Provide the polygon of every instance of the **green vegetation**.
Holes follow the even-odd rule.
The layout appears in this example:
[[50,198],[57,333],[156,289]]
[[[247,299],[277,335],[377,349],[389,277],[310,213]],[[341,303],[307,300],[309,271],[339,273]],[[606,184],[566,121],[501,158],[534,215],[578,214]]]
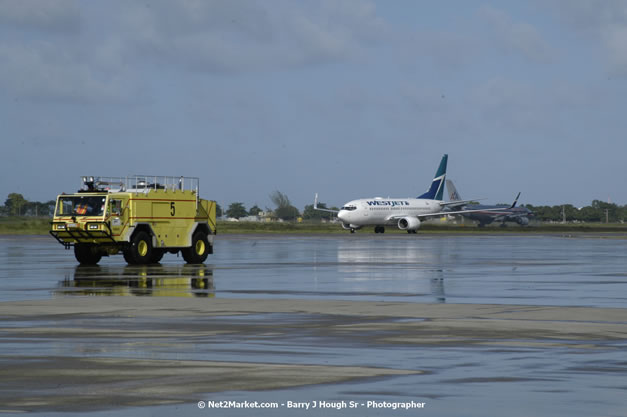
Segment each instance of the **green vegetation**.
[[577,208],[570,204],[551,206],[538,206],[526,205],[534,214],[536,220],[543,221],[554,221],[579,222],[606,222],[611,223],[624,221],[627,217],[627,205],[622,206],[597,200],[593,200],[591,205],[580,208]]
[[260,214],[262,211],[263,210],[256,205],[252,206],[254,207],[251,207],[248,213],[248,215],[252,216],[256,216]]
[[243,203],[239,202],[233,202],[235,203],[231,203],[226,212],[226,216],[237,219],[247,216],[247,212],[245,208]]
[[292,205],[288,197],[284,194],[277,190],[269,196],[272,202],[275,204],[276,208],[274,211],[274,215],[278,218],[284,220],[294,220],[300,216],[299,210]]
[[[306,205],[303,212],[303,219],[306,220],[322,220],[320,219],[330,220],[335,217],[334,213],[317,210],[314,210],[314,205],[312,204],[310,205]],[[326,203],[319,203],[317,208],[327,209]],[[333,210],[339,210],[336,206],[330,209]]]
[[9,235],[13,234],[26,235],[39,235],[48,234],[50,227],[50,223],[51,219],[47,217],[0,217],[0,234]]
[[219,234],[259,233],[272,233],[276,234],[287,233],[333,233],[348,232],[341,228],[340,224],[320,223],[307,223],[285,222],[244,222],[218,221],[217,229]]
[[[515,234],[556,233],[627,233],[627,224],[614,223],[572,224],[540,224],[527,227],[512,225],[504,228],[497,225],[490,225],[484,228],[479,228],[473,225],[455,225],[433,224],[426,223],[419,229],[418,234]],[[349,231],[343,229],[339,223],[321,223],[316,221],[306,222],[244,222],[218,221],[218,234],[339,234],[350,235]],[[50,218],[34,217],[0,217],[0,235],[47,235],[50,229]],[[386,228],[385,234],[407,234],[395,227],[391,226]],[[359,234],[373,234],[373,227],[366,227],[355,232]]]
[[4,215],[7,216],[36,216],[34,217],[52,215],[56,201],[52,200],[47,202],[30,202],[25,199],[22,194],[16,193],[10,193],[7,198],[3,206],[0,206],[0,216]]
[[[497,223],[481,229],[469,224],[459,226],[425,222],[419,230],[419,234],[455,233],[470,234],[521,233],[580,233],[594,232],[627,233],[627,224],[622,224],[627,215],[627,205],[623,206],[594,200],[590,206],[578,208],[568,204],[552,206],[525,206],[534,212],[533,224],[528,227],[519,227],[514,224],[502,229]],[[331,220],[334,214],[313,210],[313,205],[306,205],[302,214],[303,222],[296,221],[300,214],[298,209],[291,204],[288,196],[276,190],[269,197],[276,206],[274,213],[270,213],[267,218],[288,220],[284,222],[240,222],[218,221],[218,234],[243,233],[294,233],[349,234],[339,223],[321,223],[321,220]],[[0,234],[48,234],[52,213],[54,209],[55,201],[41,202],[33,202],[26,200],[20,193],[10,193],[0,209]],[[262,210],[256,205],[247,211],[242,202],[230,203],[226,215],[237,218],[249,215],[258,215]],[[386,233],[406,233],[392,226],[386,228]],[[356,233],[373,233],[373,227],[365,227]],[[218,207],[218,216],[222,215],[222,208]],[[326,208],[325,203],[319,203],[319,207]],[[566,224],[558,223],[565,220]]]

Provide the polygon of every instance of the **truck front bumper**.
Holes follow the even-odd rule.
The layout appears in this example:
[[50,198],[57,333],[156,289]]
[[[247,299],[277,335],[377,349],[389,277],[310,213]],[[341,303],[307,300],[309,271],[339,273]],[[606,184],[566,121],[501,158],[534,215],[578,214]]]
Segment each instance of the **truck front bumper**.
[[83,224],[60,222],[51,222],[51,229],[49,233],[68,250],[77,243],[96,244],[105,244],[118,243],[113,237],[111,229],[108,223],[104,222],[87,222]]

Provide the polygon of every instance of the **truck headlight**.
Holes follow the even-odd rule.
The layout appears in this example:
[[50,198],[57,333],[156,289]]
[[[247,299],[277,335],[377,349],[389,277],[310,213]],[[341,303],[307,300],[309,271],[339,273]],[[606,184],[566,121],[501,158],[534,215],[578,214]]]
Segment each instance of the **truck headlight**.
[[66,228],[65,224],[60,224],[56,225],[56,230],[65,230]]
[[93,224],[91,224],[88,226],[89,230],[98,230],[100,228],[99,225]]

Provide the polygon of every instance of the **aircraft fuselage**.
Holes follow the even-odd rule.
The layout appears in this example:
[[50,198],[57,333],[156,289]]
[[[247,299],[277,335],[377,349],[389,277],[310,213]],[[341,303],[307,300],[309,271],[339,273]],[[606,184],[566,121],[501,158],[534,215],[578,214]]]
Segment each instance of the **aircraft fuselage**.
[[338,217],[344,224],[359,227],[367,226],[371,225],[375,226],[394,225],[398,223],[399,219],[406,217],[414,218],[417,220],[419,216],[434,213],[441,211],[441,206],[438,200],[409,198],[375,198],[353,200],[345,203],[338,213]]
[[477,221],[481,224],[489,224],[495,221],[504,222],[515,222],[521,225],[525,225],[529,224],[529,220],[528,216],[532,213],[526,207],[514,207],[512,208],[505,205],[502,206],[502,210],[498,210],[499,206],[481,205],[470,205],[465,207],[465,209],[474,211],[462,215],[470,219]]

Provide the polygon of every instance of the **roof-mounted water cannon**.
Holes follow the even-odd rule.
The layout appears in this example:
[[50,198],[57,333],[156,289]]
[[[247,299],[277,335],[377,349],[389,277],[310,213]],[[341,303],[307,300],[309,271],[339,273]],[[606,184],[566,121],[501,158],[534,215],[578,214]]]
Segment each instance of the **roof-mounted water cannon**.
[[85,186],[87,186],[88,190],[89,191],[93,191],[95,190],[94,185],[94,177],[92,176],[84,176],[83,175],[82,180]]

